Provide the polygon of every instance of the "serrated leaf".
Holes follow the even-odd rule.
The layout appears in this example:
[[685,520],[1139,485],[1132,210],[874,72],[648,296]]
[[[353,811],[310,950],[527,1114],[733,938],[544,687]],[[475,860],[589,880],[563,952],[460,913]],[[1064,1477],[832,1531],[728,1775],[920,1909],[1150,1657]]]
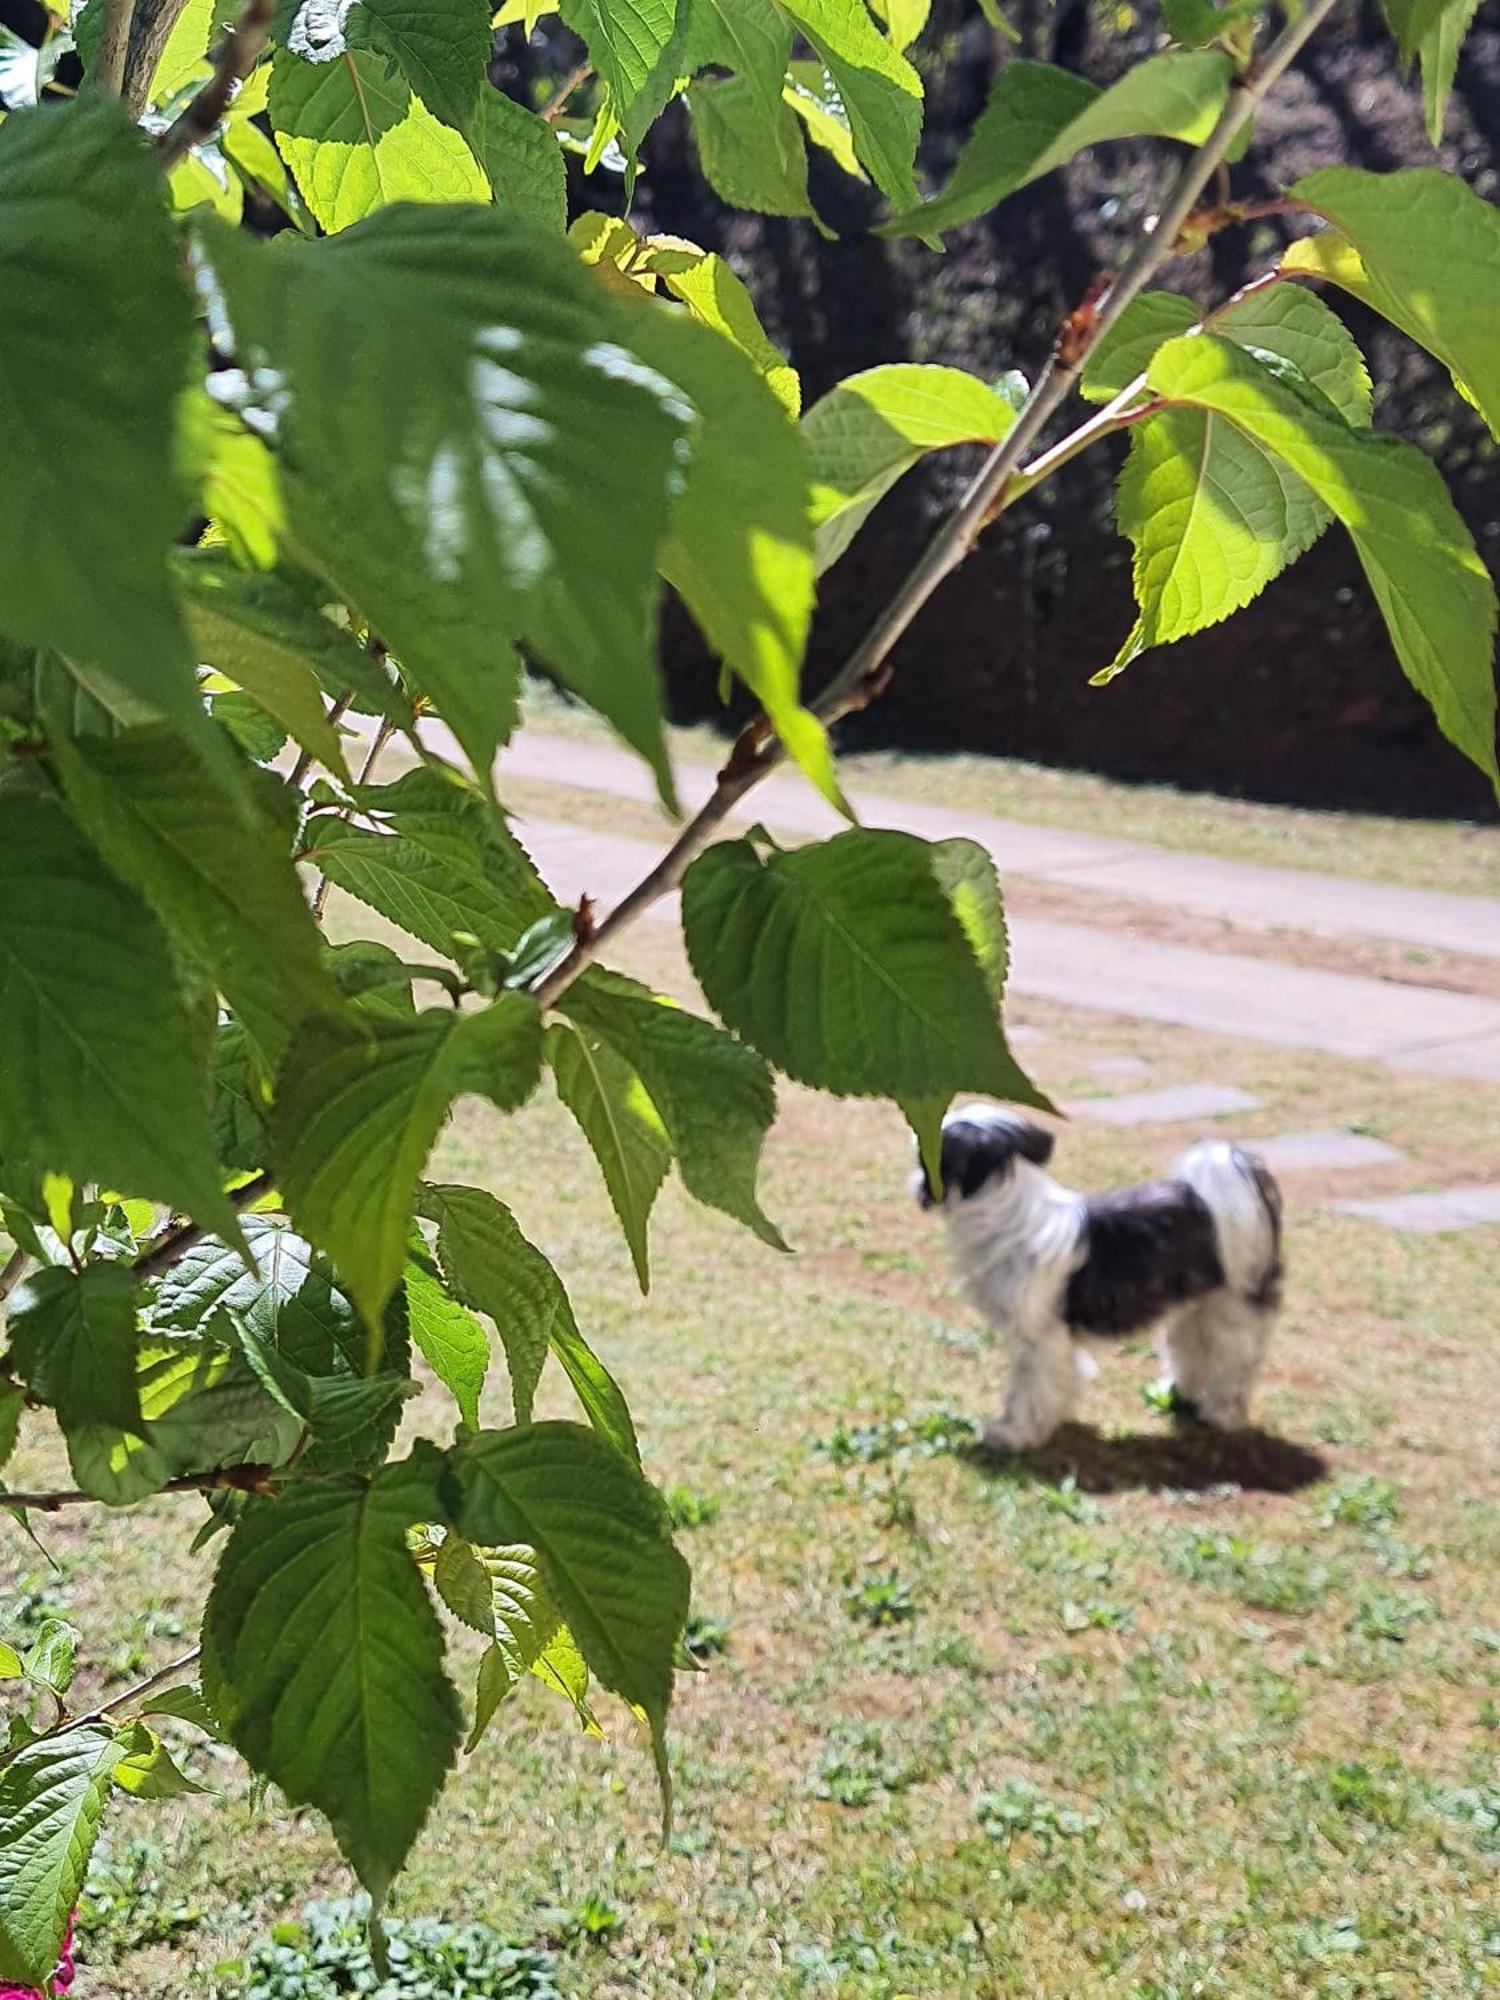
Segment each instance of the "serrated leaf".
[[213,551],[179,552],[174,570],[199,658],[233,679],[328,769],[347,779],[343,749],[324,707],[321,690],[380,692],[383,685],[368,656],[348,632],[340,630],[274,575],[244,571]]
[[230,1538],[210,1594],[204,1626],[204,1688],[230,1739],[255,1769],[278,1785],[292,1804],[313,1804],[328,1815],[340,1846],[378,1906],[416,1836],[455,1756],[459,1733],[458,1703],[442,1669],[443,1633],[406,1546],[407,1528],[433,1515],[432,1450],[382,1469],[369,1482],[342,1475],[290,1486],[277,1500],[251,1500]]
[[749,360],[783,408],[794,418],[800,410],[800,383],[795,370],[769,338],[759,320],[751,294],[723,257],[676,238],[655,236],[642,243],[641,267],[655,274],[670,295],[685,305],[694,319],[732,342]]
[[784,1238],[760,1208],[756,1188],[762,1144],[775,1118],[775,1092],[771,1075],[761,1056],[714,1025],[622,975],[595,966],[570,988],[560,1005],[570,1018],[601,1036],[640,1076],[661,1118],[686,1188],[695,1198],[738,1219],[774,1248],[786,1249]]
[[214,401],[199,385],[193,384],[178,404],[179,459],[184,473],[197,484],[203,512],[210,517],[236,564],[246,569],[269,570],[275,563],[284,525],[277,463],[264,441],[247,428],[237,414]]
[[564,24],[583,41],[593,67],[608,89],[614,112],[625,134],[627,150],[632,150],[661,108],[674,77],[663,73],[663,61],[676,32],[678,10],[673,0],[560,0],[559,11]]
[[322,0],[301,0],[301,4],[284,5],[277,20],[277,37],[287,49],[312,64],[332,64],[349,50],[365,50],[389,57],[424,107],[444,124],[464,134],[474,114],[491,41],[488,0],[353,0],[353,4],[330,7]]
[[0,1680],[15,1680],[23,1677],[24,1672],[21,1657],[14,1647],[4,1642],[0,1642]]
[[415,1015],[407,1025],[375,1018],[353,1023],[314,1017],[298,1033],[279,1077],[271,1128],[274,1159],[289,1212],[300,1230],[325,1247],[368,1321],[376,1319],[402,1268],[418,1175],[454,1097],[464,1091],[484,1095],[503,1110],[513,1110],[529,1096],[538,1078],[541,1044],[536,1004],[521,994],[505,994],[481,1011],[459,1015],[438,1009]]
[[209,975],[271,1062],[278,1061],[296,1027],[310,1012],[340,1010],[340,998],[323,965],[320,934],[305,901],[287,845],[286,829],[259,809],[262,799],[280,805],[280,788],[272,779],[252,789],[256,816],[248,819],[174,734],[161,726],[54,745],[54,756],[71,811],[94,842]]
[[904,50],[918,38],[926,25],[931,7],[931,0],[871,0],[872,10],[885,25],[887,33],[895,47]]
[[1015,407],[1007,397],[962,370],[931,364],[890,364],[851,375],[811,407],[802,420],[802,436],[809,464],[816,561],[820,574],[841,556],[880,499],[926,452],[968,442],[998,442],[1015,422]]
[[510,1696],[528,1671],[562,1694],[586,1716],[587,1669],[573,1647],[578,1673],[565,1679],[566,1670],[544,1665],[550,1647],[566,1636],[560,1629],[560,1615],[543,1581],[534,1549],[520,1545],[480,1551],[491,1586],[490,1619],[495,1638],[481,1659],[476,1682],[474,1722],[465,1749],[472,1754],[501,1703]]
[[440,1597],[453,1615],[472,1629],[487,1637],[492,1637],[495,1629],[494,1594],[490,1574],[471,1543],[450,1531],[438,1548],[433,1571],[433,1581]]
[[940,851],[907,834],[860,829],[792,852],[760,853],[749,839],[714,845],[690,868],[683,887],[684,934],[696,978],[724,1023],[791,1077],[837,1094],[913,1099],[971,1089],[1026,1103],[1038,1097],[1008,1051],[986,970],[950,897],[956,843],[942,842]]
[[671,1539],[662,1502],[634,1465],[589,1431],[571,1424],[551,1422],[482,1435],[451,1454],[463,1494],[461,1531],[480,1545],[524,1543],[537,1553],[546,1582],[586,1662],[601,1683],[644,1712],[651,1728],[659,1772],[665,1785],[663,1734],[672,1693],[673,1665],[688,1611],[689,1570]]
[[90,1724],[45,1737],[20,1749],[0,1773],[0,1977],[30,1988],[44,1989],[57,1967],[65,1932],[80,1891],[108,1795],[112,1771],[121,1753],[120,1741],[106,1727]]
[[869,179],[858,159],[846,109],[830,77],[819,61],[797,61],[789,64],[781,96],[803,124],[807,139],[829,154],[842,171],[861,182]]
[[567,227],[566,167],[562,150],[550,126],[541,117],[487,84],[482,90],[469,132],[472,147],[491,185],[496,206],[501,213],[532,221],[560,233]]
[[417,99],[392,60],[371,50],[347,50],[328,63],[312,63],[284,48],[272,59],[269,113],[278,148],[312,214],[329,233],[345,230],[380,208],[399,202],[436,203],[488,202],[490,186],[468,143]]
[[187,0],[168,37],[149,86],[147,97],[149,103],[165,103],[206,69],[207,55],[215,29],[215,0]]
[[1233,75],[1233,63],[1227,55],[1205,51],[1168,51],[1133,65],[1116,84],[1102,91],[1070,72],[1026,60],[1011,61],[998,75],[987,104],[960,154],[949,184],[934,198],[891,219],[881,233],[926,235],[951,229],[988,211],[1021,187],[1062,165],[1086,148],[1110,140],[1157,135],[1197,146],[1207,137],[1222,110]]
[[814,576],[809,524],[807,467],[796,428],[751,364],[714,333],[657,309],[644,311],[634,338],[639,351],[685,389],[698,412],[687,479],[662,558],[662,570],[714,647],[761,703],[791,757],[831,803],[845,809],[825,729],[798,697],[813,598]]
[[1325,258],[1325,239],[1313,238],[1291,245],[1282,262],[1285,269],[1317,271],[1362,299],[1439,359],[1478,408],[1495,436],[1500,438],[1500,343],[1494,336],[1500,309],[1500,211],[1454,176],[1432,167],[1380,174],[1346,168],[1326,168],[1303,178],[1289,192],[1289,199],[1324,216],[1355,253],[1355,259]]
[[[171,455],[172,411],[189,368],[193,310],[162,184],[149,143],[117,101],[88,92],[68,105],[12,112],[0,127],[0,265],[10,272],[0,351],[0,627],[14,640],[76,655],[147,712],[165,717],[204,748],[214,743],[197,703],[190,647],[167,580],[167,552],[183,521]],[[67,367],[58,367],[59,329],[67,329]]]
[[560,1098],[577,1122],[598,1163],[612,1205],[621,1224],[642,1292],[649,1289],[648,1227],[651,1210],[672,1160],[672,1149],[660,1114],[639,1075],[604,1039],[588,1028],[560,1023],[546,1030],[546,1052]]
[[858,158],[893,204],[910,205],[918,196],[911,169],[922,124],[922,84],[914,68],[875,27],[862,0],[777,0],[783,12],[817,53],[833,80],[848,115]]
[[479,1400],[488,1366],[490,1343],[481,1323],[447,1291],[426,1257],[413,1254],[406,1264],[404,1280],[412,1340],[440,1380],[454,1396],[462,1420],[472,1429],[480,1428]]
[[113,1783],[120,1789],[136,1798],[151,1801],[204,1793],[209,1789],[191,1779],[180,1769],[159,1737],[143,1722],[137,1721],[121,1738],[123,1753],[112,1772]]
[[[1134,586],[1141,615],[1113,664],[1095,676],[1096,683],[1109,680],[1143,650],[1205,628],[1244,606],[1314,542],[1332,517],[1307,486],[1279,457],[1225,419],[1209,411],[1173,409],[1136,426],[1117,490],[1116,519],[1134,546]],[[1362,356],[1342,323],[1322,302],[1297,286],[1279,285],[1249,292],[1211,317],[1210,327],[1268,364],[1296,370],[1288,379],[1326,398],[1329,411],[1356,425],[1369,421],[1372,388]]]
[[775,216],[813,217],[807,186],[807,159],[795,112],[780,99],[768,118],[753,80],[736,74],[721,79],[696,81],[687,92],[688,108],[704,177],[718,197],[731,206]]
[[218,1721],[208,1706],[199,1687],[194,1684],[154,1691],[143,1698],[141,1702],[142,1713],[167,1716],[195,1727],[216,1741],[222,1740]]
[[1218,412],[1287,466],[1348,529],[1406,675],[1429,702],[1444,733],[1500,788],[1495,756],[1495,692],[1493,666],[1496,590],[1436,468],[1417,449],[1389,436],[1341,427],[1227,339],[1200,336],[1168,343],[1153,359],[1148,380],[1153,392],[1170,400]]
[[1479,0],[1448,0],[1421,36],[1417,46],[1423,88],[1425,123],[1429,139],[1435,147],[1442,143],[1447,107],[1456,76],[1461,49],[1478,12]]
[[7,1329],[16,1364],[28,1388],[56,1411],[65,1428],[75,1423],[98,1423],[140,1429],[141,1411],[136,1375],[137,1285],[128,1267],[96,1260],[79,1273],[61,1265],[35,1272],[18,1287],[8,1308]]
[[429,768],[421,768],[384,787],[363,789],[359,801],[380,832],[357,826],[340,816],[314,817],[308,828],[308,859],[341,888],[438,952],[453,957],[460,934],[471,934],[492,951],[506,954],[532,925],[554,913],[557,907],[531,862],[493,805],[470,788]]
[[[671,798],[652,639],[657,593],[653,571],[679,485],[679,451],[691,414],[679,392],[629,356],[629,322],[561,241],[487,208],[404,209],[376,216],[332,245],[263,246],[216,228],[206,238],[255,394],[275,392],[284,451],[289,525],[312,558],[377,627],[416,684],[435,696],[482,778],[514,721],[518,666],[509,639],[521,638],[651,763],[665,798]],[[346,367],[349,314],[362,324],[358,375]]]
[[[285,1465],[298,1443],[301,1423],[269,1396],[241,1354],[214,1330],[199,1339],[147,1338],[140,1350],[140,1395],[150,1453],[164,1468],[165,1476],[207,1473],[221,1466],[246,1464]],[[129,1478],[130,1467],[114,1468],[122,1480]]]
[[635,1461],[639,1456],[634,1429],[623,1394],[581,1335],[566,1290],[549,1260],[522,1234],[509,1210],[485,1189],[448,1185],[425,1187],[419,1199],[419,1213],[439,1225],[438,1252],[447,1281],[459,1298],[496,1321],[512,1368],[513,1396],[516,1371],[534,1387],[544,1346],[551,1349],[566,1372],[592,1425],[616,1448]]
[[401,1405],[417,1388],[406,1375],[393,1372],[310,1374],[262,1339],[242,1320],[234,1326],[246,1358],[265,1390],[305,1427],[309,1441],[305,1460],[313,1471],[368,1470],[382,1461],[399,1424]]
[[166,936],[147,906],[103,866],[56,801],[45,795],[0,796],[0,1050],[0,1153],[16,1172],[59,1170],[80,1182],[93,1180],[182,1209],[209,1227],[236,1228],[233,1212],[220,1189],[209,1124],[208,1023],[185,996]]

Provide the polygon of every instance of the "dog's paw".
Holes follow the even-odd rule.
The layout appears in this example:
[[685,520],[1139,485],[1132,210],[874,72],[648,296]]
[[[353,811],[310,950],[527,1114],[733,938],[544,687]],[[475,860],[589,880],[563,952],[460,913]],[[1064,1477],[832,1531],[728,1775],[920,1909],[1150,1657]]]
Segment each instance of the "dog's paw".
[[986,1423],[980,1432],[979,1449],[988,1456],[1009,1456],[1032,1448],[1037,1441],[1003,1418],[995,1418]]

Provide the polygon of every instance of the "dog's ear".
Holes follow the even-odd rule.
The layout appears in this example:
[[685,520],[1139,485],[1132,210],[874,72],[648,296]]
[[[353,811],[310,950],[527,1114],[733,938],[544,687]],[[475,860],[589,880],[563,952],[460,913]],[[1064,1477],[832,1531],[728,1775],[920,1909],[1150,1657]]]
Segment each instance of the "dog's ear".
[[1053,1135],[1042,1128],[1027,1121],[1018,1121],[1016,1128],[1016,1149],[1022,1158],[1039,1167],[1045,1167],[1051,1159],[1054,1150],[1055,1140]]

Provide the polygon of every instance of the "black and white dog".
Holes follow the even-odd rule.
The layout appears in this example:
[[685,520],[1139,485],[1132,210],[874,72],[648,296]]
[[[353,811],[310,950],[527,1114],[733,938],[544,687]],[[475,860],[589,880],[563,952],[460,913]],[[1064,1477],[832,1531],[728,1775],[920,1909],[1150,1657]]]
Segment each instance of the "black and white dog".
[[[1179,1161],[1173,1178],[1088,1197],[1063,1187],[1044,1170],[1055,1145],[1051,1135],[1013,1112],[972,1104],[948,1113],[941,1136],[942,1209],[955,1266],[966,1296],[1010,1348],[1011,1369],[1004,1409],[983,1431],[987,1450],[1016,1451],[1039,1447],[1077,1410],[1094,1366],[1084,1344],[1159,1328],[1166,1376],[1177,1408],[1222,1431],[1243,1429],[1281,1297],[1281,1199],[1275,1181],[1261,1161],[1225,1141],[1200,1142]],[[920,1170],[912,1183],[923,1207],[937,1206],[927,1174]]]

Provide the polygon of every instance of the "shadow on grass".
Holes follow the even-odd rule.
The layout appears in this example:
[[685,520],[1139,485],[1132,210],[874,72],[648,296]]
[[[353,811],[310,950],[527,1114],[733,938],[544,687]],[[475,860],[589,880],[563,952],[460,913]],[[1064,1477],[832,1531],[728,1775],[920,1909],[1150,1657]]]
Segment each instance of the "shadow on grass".
[[982,1474],[1056,1485],[1071,1478],[1079,1490],[1093,1494],[1137,1490],[1205,1491],[1222,1486],[1280,1494],[1296,1493],[1324,1479],[1330,1470],[1326,1458],[1303,1444],[1256,1429],[1228,1435],[1188,1423],[1169,1431],[1106,1437],[1090,1426],[1076,1423],[1063,1426],[1046,1446],[1026,1453],[995,1455],[977,1447],[964,1454],[968,1463]]

